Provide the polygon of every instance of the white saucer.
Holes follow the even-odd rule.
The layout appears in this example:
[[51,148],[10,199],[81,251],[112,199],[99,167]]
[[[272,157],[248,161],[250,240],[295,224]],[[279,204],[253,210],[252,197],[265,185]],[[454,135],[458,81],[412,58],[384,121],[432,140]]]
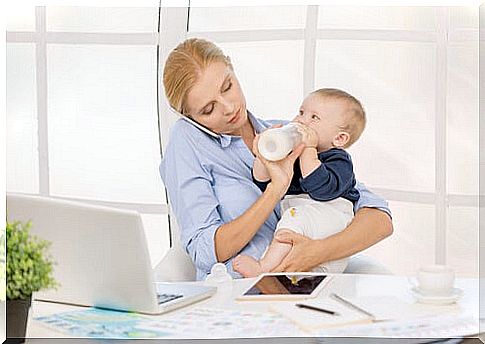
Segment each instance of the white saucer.
[[449,294],[445,295],[438,295],[424,294],[418,287],[413,287],[411,290],[412,294],[414,295],[418,302],[428,304],[443,305],[450,304],[454,303],[462,297],[463,293],[462,289],[457,288],[453,288]]

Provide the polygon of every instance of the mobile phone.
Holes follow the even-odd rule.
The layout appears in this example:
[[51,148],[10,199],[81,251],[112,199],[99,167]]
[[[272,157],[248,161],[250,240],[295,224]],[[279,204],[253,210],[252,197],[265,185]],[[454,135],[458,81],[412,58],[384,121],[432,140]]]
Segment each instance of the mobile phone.
[[180,113],[172,107],[170,107],[172,111],[178,115],[180,117],[193,125],[202,131],[211,136],[216,138],[220,138],[221,136],[220,134],[216,133],[210,129],[197,122],[193,119]]

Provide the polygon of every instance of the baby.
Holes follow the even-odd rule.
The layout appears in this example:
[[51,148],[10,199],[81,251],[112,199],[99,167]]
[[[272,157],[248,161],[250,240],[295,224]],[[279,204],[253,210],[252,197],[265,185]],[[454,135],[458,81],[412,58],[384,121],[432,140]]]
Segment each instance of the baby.
[[[281,204],[283,214],[275,229],[275,236],[286,231],[293,231],[315,239],[323,239],[344,229],[353,218],[353,204],[359,199],[359,193],[355,188],[355,179],[351,157],[344,149],[349,147],[359,138],[365,127],[366,119],[364,109],[358,100],[346,92],[337,89],[323,88],[310,93],[304,100],[297,115],[292,122],[296,123],[301,134],[305,148],[294,167],[294,175],[287,193]],[[233,259],[233,269],[245,277],[254,277],[264,272],[269,272],[281,263],[291,249],[291,244],[283,243],[274,239],[259,262],[248,255],[239,255]],[[269,183],[269,175],[260,159],[256,157],[253,167],[253,180],[263,192]],[[346,269],[348,258],[327,262],[314,269],[315,272],[339,273]]]

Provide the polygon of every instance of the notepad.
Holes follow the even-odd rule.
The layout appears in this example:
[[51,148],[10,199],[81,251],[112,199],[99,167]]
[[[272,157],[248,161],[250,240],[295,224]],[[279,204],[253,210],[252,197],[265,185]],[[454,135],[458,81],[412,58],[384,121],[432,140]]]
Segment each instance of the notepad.
[[[271,310],[278,313],[293,322],[303,331],[311,333],[324,328],[329,328],[354,324],[360,324],[371,323],[373,318],[361,313],[354,311],[332,299],[326,298],[321,298],[296,302],[276,302],[270,306]],[[300,303],[319,308],[330,310],[340,315],[332,315],[309,309],[296,307],[296,303]]]

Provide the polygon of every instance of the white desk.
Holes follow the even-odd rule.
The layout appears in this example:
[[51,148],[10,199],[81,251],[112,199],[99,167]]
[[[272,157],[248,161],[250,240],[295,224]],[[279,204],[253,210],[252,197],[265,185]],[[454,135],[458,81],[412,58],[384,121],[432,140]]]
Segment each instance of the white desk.
[[[413,305],[413,314],[403,314],[397,317],[396,321],[421,316],[433,310],[443,314],[452,314],[456,316],[472,316],[479,320],[479,290],[478,279],[470,279],[460,278],[456,280],[455,286],[462,289],[464,293],[463,297],[456,304],[445,306],[440,306],[417,304],[410,291],[410,286],[406,276],[342,274],[336,276],[330,285],[318,297],[326,297],[331,292],[335,292],[344,297],[352,298],[359,297],[396,297],[405,302]],[[218,293],[209,299],[169,313],[152,317],[162,319],[172,317],[178,313],[192,307],[216,308],[263,312],[269,311],[270,302],[254,301],[235,301],[234,297],[238,295],[251,284],[254,279],[234,280],[231,286],[225,287],[226,292]],[[81,307],[77,307],[58,304],[34,301],[29,316],[27,331],[27,338],[68,338],[64,334],[49,329],[39,322],[32,319],[34,317],[81,309]],[[309,333],[295,333],[296,336],[308,337]],[[473,325],[477,334],[479,331],[478,320]]]

